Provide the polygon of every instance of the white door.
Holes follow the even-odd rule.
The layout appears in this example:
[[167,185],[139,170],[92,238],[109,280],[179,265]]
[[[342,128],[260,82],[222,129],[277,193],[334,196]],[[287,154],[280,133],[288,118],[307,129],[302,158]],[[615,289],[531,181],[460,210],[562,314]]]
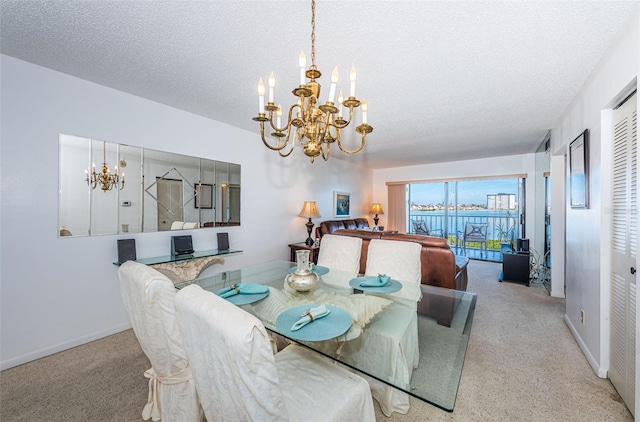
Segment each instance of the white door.
[[614,112],[612,231],[611,315],[610,322],[611,326],[610,351],[611,359],[610,380],[632,413],[635,414],[635,372],[636,328],[636,278],[635,273],[638,235],[637,226],[638,217],[637,198],[637,118],[636,95],[634,95]]

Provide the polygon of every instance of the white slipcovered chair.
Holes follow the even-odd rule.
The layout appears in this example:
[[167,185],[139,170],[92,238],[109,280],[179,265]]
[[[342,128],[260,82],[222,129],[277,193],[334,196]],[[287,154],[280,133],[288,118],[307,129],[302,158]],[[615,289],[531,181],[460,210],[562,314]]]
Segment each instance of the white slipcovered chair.
[[266,329],[256,317],[197,285],[190,285],[179,291],[176,297],[176,309],[184,344],[205,414],[209,421],[324,421],[375,421],[371,395],[367,382],[361,377],[348,371],[317,353],[298,345],[290,345],[274,356]]
[[327,234],[322,237],[318,258],[317,265],[329,268],[351,272],[357,274],[360,269],[360,260],[362,244],[362,239],[358,237],[344,236],[340,236]]
[[182,221],[173,221],[170,230],[182,230],[185,223]]
[[[383,295],[407,306],[391,306],[370,323],[359,338],[345,344],[342,350],[343,356],[356,362],[364,369],[381,376],[408,391],[413,369],[418,366],[419,358],[417,322],[417,304],[421,296],[420,284],[421,280],[420,243],[374,239],[369,242],[367,257],[366,275],[385,274],[403,283],[403,287],[400,291]],[[409,395],[372,378],[366,377],[371,387],[373,397],[377,400],[384,414],[389,416],[394,412],[406,414],[409,409]]]
[[143,374],[149,379],[149,392],[148,401],[143,410],[142,415],[144,420],[152,419],[154,421],[175,422],[204,421],[204,416],[199,401],[189,365],[183,346],[175,314],[174,301],[176,290],[172,282],[165,276],[151,267],[130,260],[121,265],[118,272],[120,291],[135,334],[152,367]]
[[199,227],[199,223],[197,222],[184,222],[183,226],[181,227],[184,229],[194,229]]

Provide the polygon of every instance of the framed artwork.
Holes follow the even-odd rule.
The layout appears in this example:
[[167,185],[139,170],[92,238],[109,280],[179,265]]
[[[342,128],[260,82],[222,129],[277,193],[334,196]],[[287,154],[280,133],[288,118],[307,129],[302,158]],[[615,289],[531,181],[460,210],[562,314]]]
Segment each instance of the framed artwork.
[[209,184],[203,184],[199,183],[195,185],[195,199],[194,203],[196,209],[212,209],[212,201],[213,185]]
[[350,217],[350,193],[334,191],[334,217]]
[[588,146],[588,129],[586,129],[575,139],[570,143],[569,150],[570,193],[570,204],[571,208],[588,208],[589,192],[589,178],[588,165],[589,161]]

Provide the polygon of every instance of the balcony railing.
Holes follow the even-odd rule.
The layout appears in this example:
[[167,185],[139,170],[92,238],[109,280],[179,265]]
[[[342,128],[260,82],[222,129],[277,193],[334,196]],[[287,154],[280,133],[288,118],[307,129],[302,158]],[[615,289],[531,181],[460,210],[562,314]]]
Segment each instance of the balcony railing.
[[[414,232],[414,223],[424,222],[430,231],[441,231],[453,247],[462,248],[462,236],[466,223],[479,224],[487,224],[487,249],[491,260],[501,261],[501,243],[510,243],[519,237],[518,226],[514,211],[495,211],[491,212],[473,211],[466,211],[460,212],[456,215],[453,211],[447,214],[443,212],[416,212],[412,211],[409,216],[409,225],[408,232]],[[480,242],[468,242],[465,248],[480,251]],[[472,252],[474,258],[476,254]]]

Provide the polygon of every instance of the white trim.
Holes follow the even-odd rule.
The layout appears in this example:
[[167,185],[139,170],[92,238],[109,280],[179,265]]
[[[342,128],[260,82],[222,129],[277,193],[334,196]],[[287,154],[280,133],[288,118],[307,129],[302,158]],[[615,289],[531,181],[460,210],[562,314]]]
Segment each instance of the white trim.
[[0,361],[0,370],[4,370],[50,355],[93,341],[124,331],[131,328],[130,322],[129,323],[114,327],[68,341],[49,347],[41,349],[3,361]]
[[603,378],[608,378],[608,371],[605,369],[599,366],[597,361],[590,352],[588,348],[584,342],[566,314],[564,316],[564,320],[573,335],[575,340],[585,356],[587,360],[598,377]]

